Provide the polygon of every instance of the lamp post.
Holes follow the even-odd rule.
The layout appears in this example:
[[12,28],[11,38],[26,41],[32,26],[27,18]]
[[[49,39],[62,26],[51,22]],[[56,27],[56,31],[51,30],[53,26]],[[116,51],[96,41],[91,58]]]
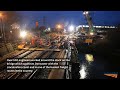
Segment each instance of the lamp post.
[[3,16],[1,12],[0,15],[0,19],[1,25],[0,30],[1,28],[1,35],[3,39],[3,35],[2,24],[2,16]]
[[6,48],[9,53],[9,50],[6,44],[6,41],[4,28],[2,17],[3,19],[3,15],[4,14],[0,13],[0,17],[1,27],[1,32],[4,42]]
[[59,33],[62,28],[62,25],[61,24],[57,24],[56,29],[57,27],[57,29]]
[[1,28],[1,33],[4,41],[6,44],[6,39],[5,35],[4,26],[2,18],[3,18],[3,14],[1,13],[0,12],[0,16]]
[[56,26],[59,39],[60,39],[60,33],[63,27],[61,24],[57,24]]

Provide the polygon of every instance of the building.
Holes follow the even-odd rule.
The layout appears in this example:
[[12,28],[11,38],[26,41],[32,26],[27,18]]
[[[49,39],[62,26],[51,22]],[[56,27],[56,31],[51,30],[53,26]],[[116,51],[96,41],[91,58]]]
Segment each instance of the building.
[[[118,28],[115,26],[93,26],[96,32],[103,32],[108,30],[112,30]],[[76,27],[76,31],[78,31],[78,30],[82,32],[85,31],[83,32],[87,32],[89,30],[89,26],[87,25],[80,25]]]

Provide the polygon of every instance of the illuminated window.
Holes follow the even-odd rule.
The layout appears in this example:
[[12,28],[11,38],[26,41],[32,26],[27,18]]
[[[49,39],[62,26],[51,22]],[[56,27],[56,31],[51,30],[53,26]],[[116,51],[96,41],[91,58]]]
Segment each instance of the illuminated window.
[[82,26],[85,27],[85,25]]
[[115,26],[112,27],[115,28]]
[[101,26],[101,28],[104,28],[104,26]]
[[99,26],[96,26],[97,29]]

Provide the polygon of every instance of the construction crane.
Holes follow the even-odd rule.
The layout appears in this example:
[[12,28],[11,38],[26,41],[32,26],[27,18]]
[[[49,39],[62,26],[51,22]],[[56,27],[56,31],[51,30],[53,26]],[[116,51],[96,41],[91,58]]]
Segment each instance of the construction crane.
[[83,15],[84,14],[89,26],[88,36],[92,36],[95,35],[95,32],[92,21],[92,17],[90,16],[89,11],[83,11]]

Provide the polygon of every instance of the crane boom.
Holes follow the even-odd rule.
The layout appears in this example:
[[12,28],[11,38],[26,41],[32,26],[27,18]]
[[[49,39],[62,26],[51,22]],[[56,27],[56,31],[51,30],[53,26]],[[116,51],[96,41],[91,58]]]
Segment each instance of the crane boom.
[[83,11],[83,15],[84,14],[89,26],[89,30],[88,34],[93,34],[94,33],[94,29],[91,16],[90,16],[88,11]]

